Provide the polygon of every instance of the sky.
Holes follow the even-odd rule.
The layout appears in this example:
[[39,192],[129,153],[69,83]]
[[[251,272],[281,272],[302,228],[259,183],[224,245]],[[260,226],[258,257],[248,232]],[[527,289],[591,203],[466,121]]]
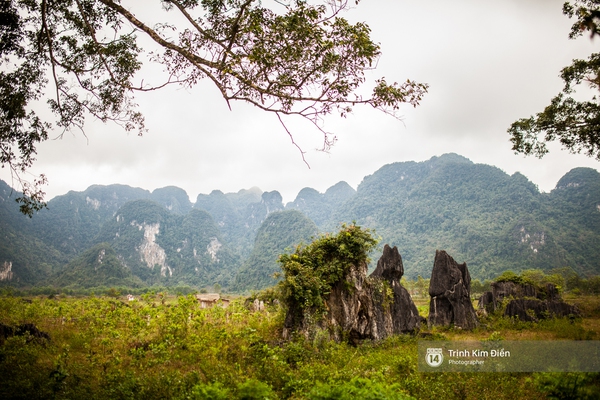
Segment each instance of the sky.
[[[474,162],[494,165],[509,174],[520,172],[545,192],[552,190],[563,175],[576,166],[600,169],[600,163],[583,155],[573,155],[555,145],[550,146],[550,153],[541,159],[513,154],[507,130],[511,123],[541,111],[561,89],[560,70],[576,58],[585,58],[599,46],[587,36],[569,41],[568,35],[572,21],[562,14],[562,0],[500,0],[492,2],[477,0],[407,0],[403,1],[364,0],[343,15],[351,21],[368,23],[373,40],[380,44],[382,53],[375,70],[367,73],[366,89],[376,78],[385,77],[388,82],[410,79],[429,84],[429,90],[419,107],[403,106],[401,122],[369,107],[358,108],[347,118],[332,116],[325,121],[325,129],[336,134],[338,141],[328,154],[317,150],[322,144],[321,133],[299,120],[287,119],[286,124],[305,153],[308,167],[276,117],[242,103],[232,103],[232,111],[209,81],[202,81],[192,89],[173,87],[136,96],[140,110],[145,115],[148,131],[142,138],[111,123],[87,123],[85,136],[76,131],[38,145],[38,158],[30,172],[48,176],[47,200],[72,190],[82,191],[91,185],[119,183],[151,190],[171,185],[184,188],[193,203],[199,193],[207,194],[214,190],[234,192],[256,186],[265,191],[279,190],[285,202],[292,201],[303,187],[312,187],[321,192],[342,180],[356,188],[365,176],[370,175],[385,164],[408,161],[422,161],[447,153],[458,153]],[[12,184],[9,171],[3,167],[0,178]]]

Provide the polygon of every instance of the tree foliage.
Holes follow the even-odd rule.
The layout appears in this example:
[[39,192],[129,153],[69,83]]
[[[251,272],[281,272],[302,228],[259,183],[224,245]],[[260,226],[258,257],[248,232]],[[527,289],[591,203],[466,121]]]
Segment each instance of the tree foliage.
[[[249,103],[261,110],[275,114],[288,134],[292,135],[285,125],[284,116],[299,116],[312,122],[323,134],[323,148],[327,150],[335,141],[335,137],[323,129],[322,118],[332,113],[347,114],[358,104],[368,105],[394,115],[402,102],[417,106],[428,86],[408,80],[401,84],[388,84],[384,78],[378,79],[369,97],[362,96],[356,91],[365,80],[365,71],[372,69],[380,55],[380,46],[371,40],[369,27],[364,23],[351,23],[340,15],[348,6],[348,0],[327,0],[314,4],[304,0],[276,1],[270,8],[257,0],[161,0],[162,12],[158,24],[151,23],[146,4],[126,5],[118,0],[1,0],[0,5],[0,66],[0,163],[10,167],[13,174],[22,183],[24,212],[31,213],[41,205],[43,176],[31,185],[25,185],[20,177],[34,163],[37,144],[47,139],[52,131],[83,130],[86,118],[92,116],[104,122],[114,121],[128,131],[134,130],[141,134],[145,131],[144,118],[136,106],[134,94],[174,84],[191,87],[206,78],[216,86],[227,103],[235,100]],[[149,54],[148,61],[162,64],[166,75],[161,82],[150,85],[138,76],[145,58]],[[43,117],[36,106],[45,98],[55,119]],[[142,39],[151,44],[147,54],[139,44]]]
[[368,262],[368,256],[378,242],[372,235],[372,230],[364,229],[354,224],[342,226],[341,230],[335,235],[326,234],[315,240],[309,245],[297,247],[294,253],[281,255],[279,261],[284,274],[284,279],[281,283],[285,301],[290,308],[305,310],[315,312],[316,316],[325,309],[324,299],[330,292],[333,286],[343,278],[352,266],[359,266]]
[[[593,95],[590,100],[582,101],[575,99],[576,90],[583,84],[589,85],[594,93],[600,89],[600,53],[593,53],[585,60],[577,59],[561,71],[561,75],[564,85],[561,93],[554,97],[544,111],[528,118],[521,119],[513,123],[508,130],[515,152],[527,155],[534,155],[541,158],[548,152],[547,142],[558,141],[572,153],[583,153],[600,161],[600,106],[597,95]],[[563,13],[570,18],[575,18],[569,37],[573,39],[588,31],[592,38],[596,35],[600,35],[597,24],[600,20],[600,0],[576,0],[572,2],[566,2],[563,7]]]

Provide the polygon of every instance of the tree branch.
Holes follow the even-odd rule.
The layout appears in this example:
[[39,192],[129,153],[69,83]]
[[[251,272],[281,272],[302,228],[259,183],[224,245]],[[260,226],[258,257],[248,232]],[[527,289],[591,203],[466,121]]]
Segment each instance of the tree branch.
[[111,0],[98,0],[102,3],[120,14],[135,26],[146,34],[158,44],[165,48],[175,51],[185,57],[191,62],[207,66],[211,68],[218,69],[219,64],[207,60],[191,53],[185,49],[170,42],[162,38],[156,31],[149,27],[139,20],[125,8]]

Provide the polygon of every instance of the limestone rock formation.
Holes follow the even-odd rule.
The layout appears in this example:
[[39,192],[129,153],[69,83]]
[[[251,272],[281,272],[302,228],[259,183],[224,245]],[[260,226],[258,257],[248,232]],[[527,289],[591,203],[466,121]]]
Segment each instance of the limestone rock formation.
[[566,303],[562,300],[555,285],[548,283],[541,287],[537,287],[531,284],[525,283],[519,283],[509,281],[493,282],[491,286],[492,290],[483,294],[478,303],[478,308],[487,312],[492,312],[498,309],[503,301],[508,301],[504,312],[504,316],[517,317],[522,321],[535,321],[550,317],[559,317],[573,315],[579,315],[580,313],[577,307]]
[[353,265],[344,277],[335,284],[326,299],[327,312],[324,318],[316,323],[298,310],[289,310],[285,322],[284,336],[288,336],[291,331],[300,331],[306,335],[316,326],[328,332],[331,339],[338,341],[347,340],[354,344],[364,339],[380,340],[394,334],[415,332],[419,329],[423,318],[419,316],[418,311],[408,292],[399,282],[404,272],[402,259],[396,247],[392,248],[386,244],[374,272],[367,278],[367,264]]
[[474,329],[478,324],[477,317],[470,298],[470,286],[471,278],[466,263],[459,264],[449,255],[444,251],[437,250],[431,277],[430,282],[429,293],[431,297],[428,325],[435,325],[448,326],[452,324],[456,327],[467,329]]
[[494,282],[490,285],[492,290],[483,294],[480,298],[478,304],[478,308],[487,312],[492,312],[499,308],[499,303],[503,301],[504,299],[513,298],[536,297],[536,290],[534,286],[530,284],[519,284],[509,281],[503,281],[501,282]]
[[[397,247],[390,248],[387,244],[384,248],[383,254],[379,260],[376,268],[370,276],[373,293],[373,299],[375,303],[375,322],[374,326],[383,327],[388,337],[391,334],[412,332],[419,328],[420,324],[423,319],[418,313],[418,311],[409,293],[400,283],[404,270],[401,256],[398,251]],[[391,289],[391,292],[384,292],[383,289]],[[381,303],[377,300],[381,292]],[[383,307],[379,306],[380,303]]]

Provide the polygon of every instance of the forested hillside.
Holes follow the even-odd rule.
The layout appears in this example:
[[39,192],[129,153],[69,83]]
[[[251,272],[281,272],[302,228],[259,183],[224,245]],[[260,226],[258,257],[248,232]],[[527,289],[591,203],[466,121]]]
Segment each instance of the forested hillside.
[[299,210],[312,220],[318,226],[324,228],[330,223],[332,212],[336,211],[342,203],[354,196],[356,192],[347,182],[340,182],[329,188],[325,193],[321,194],[317,190],[310,188],[303,188],[298,194],[295,200],[287,204],[286,208]]
[[249,288],[260,289],[272,286],[278,281],[272,276],[281,270],[278,264],[278,256],[286,252],[292,252],[295,246],[301,243],[306,243],[317,234],[318,228],[312,221],[299,211],[293,210],[273,212],[268,216],[257,232],[254,246],[249,258],[245,261],[234,282],[234,289],[241,290]]
[[25,216],[19,212],[19,207],[15,200],[20,194],[12,190],[5,182],[0,180],[0,283],[6,283],[20,286],[25,285],[33,285],[47,278],[52,273],[53,269],[57,269],[68,262],[69,257],[52,246],[37,237],[33,220]]
[[[403,162],[386,165],[363,180],[356,190],[342,181],[321,194],[313,188],[302,188],[295,200],[284,206],[278,191],[264,192],[257,188],[231,193],[217,191],[199,195],[193,205],[184,190],[173,186],[149,191],[122,185],[93,186],[82,192],[70,192],[49,201],[48,208],[29,218],[19,213],[15,199],[19,194],[0,181],[0,283],[19,286],[48,285],[83,287],[110,285],[156,285],[205,287],[217,284],[227,290],[245,291],[267,287],[275,281],[270,277],[278,270],[277,257],[283,252],[319,233],[336,231],[341,223],[355,222],[374,231],[381,238],[380,249],[385,242],[398,247],[403,257],[406,277],[429,277],[436,249],[444,249],[460,262],[467,262],[472,276],[481,280],[499,275],[504,270],[571,268],[583,276],[600,272],[600,172],[589,168],[576,168],[562,177],[550,193],[540,193],[536,186],[519,172],[510,176],[496,167],[475,163],[457,154],[448,154],[422,162]],[[106,262],[99,268],[98,260],[103,250]]]
[[112,219],[105,223],[97,241],[110,243],[120,257],[124,265],[147,284],[183,285],[196,285],[227,284],[238,264],[238,258],[223,242],[219,229],[207,212],[195,209],[184,215],[171,213],[159,204],[148,200],[138,200],[125,204]]
[[222,231],[224,239],[241,255],[246,258],[251,252],[257,229],[270,212],[283,209],[282,198],[278,192],[263,192],[256,187],[249,190],[241,190],[236,193],[224,193],[218,190],[213,191],[209,195],[199,194],[194,207],[206,211],[211,215]]
[[404,259],[407,277],[414,278],[418,275],[429,276],[435,249],[444,249],[456,259],[467,262],[473,275],[479,278],[492,277],[507,269],[519,270],[530,268],[549,269],[562,266],[571,266],[579,273],[599,272],[596,260],[600,253],[600,174],[592,169],[576,169],[567,174],[551,193],[540,193],[535,185],[519,172],[510,176],[496,167],[475,163],[452,153],[420,163],[412,162],[396,163],[384,166],[372,175],[365,178],[358,188],[357,195],[341,206],[332,221],[355,219],[358,223],[375,229],[385,242],[397,245]]
[[101,286],[125,286],[133,288],[145,286],[142,280],[134,276],[129,268],[123,263],[122,259],[111,246],[109,243],[100,243],[87,250],[70,262],[61,270],[48,279],[48,283],[58,287],[91,288]]

